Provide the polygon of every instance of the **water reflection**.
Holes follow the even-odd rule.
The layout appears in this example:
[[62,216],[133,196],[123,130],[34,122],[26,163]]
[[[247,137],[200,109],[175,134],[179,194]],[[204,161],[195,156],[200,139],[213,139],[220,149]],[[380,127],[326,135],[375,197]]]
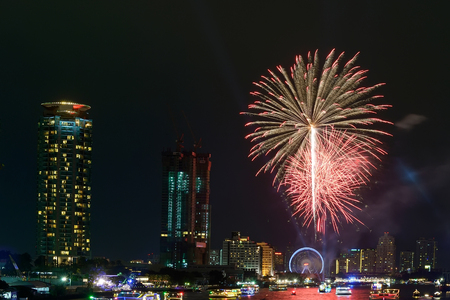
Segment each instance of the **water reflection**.
[[[366,286],[352,287],[352,294],[348,296],[336,296],[334,287],[330,293],[319,293],[317,287],[305,288],[295,288],[296,295],[291,295],[294,288],[290,288],[286,291],[270,291],[266,288],[260,290],[260,292],[252,296],[241,296],[240,300],[302,300],[306,299],[311,300],[369,300],[370,287]],[[413,299],[412,296],[413,291],[417,288],[423,293],[431,293],[431,296],[435,290],[434,286],[403,285],[393,287],[400,289],[400,300],[405,299]],[[207,293],[187,293],[183,300],[214,300],[221,299],[236,300],[236,298],[209,298]],[[447,293],[442,295],[441,299],[450,299],[450,294]]]

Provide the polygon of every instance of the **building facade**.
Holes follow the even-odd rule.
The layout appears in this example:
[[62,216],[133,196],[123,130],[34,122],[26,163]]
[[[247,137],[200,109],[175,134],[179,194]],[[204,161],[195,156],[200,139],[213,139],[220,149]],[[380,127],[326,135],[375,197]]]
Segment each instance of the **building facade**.
[[160,242],[160,259],[162,264],[167,267],[178,268],[186,268],[190,265],[207,265],[209,260],[210,236],[210,207],[209,203],[210,189],[210,171],[211,167],[210,154],[182,151],[180,146],[174,153],[170,150],[162,152],[162,161],[163,169],[161,233]]
[[285,271],[284,256],[282,252],[275,252],[274,256],[275,262],[275,271],[277,272],[281,272]]
[[429,239],[421,238],[416,241],[415,265],[416,270],[423,269],[430,271],[438,267],[437,263],[438,243],[433,239]]
[[375,249],[361,249],[361,273],[368,274],[372,274],[376,272],[376,263],[377,253]]
[[261,257],[260,246],[258,246],[256,242],[250,240],[249,237],[240,236],[240,232],[233,232],[231,239],[227,239],[223,242],[222,255],[222,261],[223,265],[233,265],[237,268],[249,271],[254,271],[258,274],[260,274],[261,268]]
[[215,249],[210,249],[209,264],[210,265],[220,265],[221,250]]
[[400,252],[399,261],[399,271],[402,272],[412,272],[414,268],[414,252],[410,251],[402,251]]
[[264,242],[260,242],[262,243],[257,243],[258,246],[260,246],[261,262],[261,271],[260,275],[264,277],[265,276],[272,276],[274,275],[275,265],[275,251],[273,247],[269,244]]
[[65,263],[77,262],[80,257],[91,258],[91,239],[90,234],[91,210],[92,121],[88,116],[89,106],[67,101],[43,103],[44,112],[38,123],[37,188],[37,226],[36,255],[45,257],[48,264],[59,265]]
[[395,240],[393,236],[389,235],[386,231],[383,236],[379,238],[377,249],[377,254],[376,271],[377,273],[390,274],[395,271],[396,255],[396,251]]

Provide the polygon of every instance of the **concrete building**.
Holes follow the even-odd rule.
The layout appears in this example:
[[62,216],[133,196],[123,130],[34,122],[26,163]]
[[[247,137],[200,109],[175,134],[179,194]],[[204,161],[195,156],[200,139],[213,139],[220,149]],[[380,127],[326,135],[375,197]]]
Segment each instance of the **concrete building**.
[[421,238],[416,241],[415,266],[416,270],[420,269],[431,270],[437,269],[438,265],[437,257],[438,251],[438,243],[433,239],[429,239]]
[[414,252],[410,251],[402,251],[400,252],[399,263],[399,271],[402,272],[412,272],[414,268]]
[[186,268],[190,265],[207,265],[209,261],[210,237],[210,206],[209,202],[210,190],[210,171],[211,167],[210,154],[182,151],[179,144],[175,152],[168,150],[162,152],[163,177],[162,196],[162,206],[160,248],[160,261],[164,266],[178,269]]
[[273,247],[267,243],[263,242],[259,243],[256,244],[260,247],[261,261],[261,269],[260,275],[264,277],[265,276],[272,276],[274,275],[275,265],[275,251]]
[[361,252],[361,273],[368,274],[372,274],[376,272],[376,265],[377,253],[375,249],[362,249]]
[[377,254],[376,271],[377,273],[390,274],[395,272],[396,256],[396,251],[395,240],[393,236],[389,235],[386,231],[383,236],[379,238],[377,249]]
[[261,271],[261,253],[260,246],[258,246],[256,242],[250,240],[249,237],[241,236],[239,232],[232,232],[232,236],[231,239],[227,239],[223,242],[222,255],[222,261],[223,265],[233,265],[237,268],[249,271],[254,271],[259,275]]
[[221,250],[213,249],[211,249],[209,253],[210,253],[209,264],[210,265],[220,265]]
[[37,168],[37,210],[36,255],[45,257],[48,264],[53,265],[76,262],[80,257],[91,258],[91,194],[92,138],[92,120],[87,116],[90,106],[66,101],[43,103],[44,112],[38,123]]
[[275,261],[275,271],[277,272],[281,272],[285,271],[284,256],[282,252],[276,252],[274,253]]

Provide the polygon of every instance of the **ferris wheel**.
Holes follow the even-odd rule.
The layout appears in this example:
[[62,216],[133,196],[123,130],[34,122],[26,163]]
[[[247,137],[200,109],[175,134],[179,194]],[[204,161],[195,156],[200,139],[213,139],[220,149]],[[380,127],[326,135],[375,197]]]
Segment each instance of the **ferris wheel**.
[[316,250],[312,248],[308,247],[303,247],[305,248],[301,248],[294,252],[290,259],[289,264],[289,268],[290,272],[297,273],[321,274],[323,271],[324,262],[322,257],[320,253]]

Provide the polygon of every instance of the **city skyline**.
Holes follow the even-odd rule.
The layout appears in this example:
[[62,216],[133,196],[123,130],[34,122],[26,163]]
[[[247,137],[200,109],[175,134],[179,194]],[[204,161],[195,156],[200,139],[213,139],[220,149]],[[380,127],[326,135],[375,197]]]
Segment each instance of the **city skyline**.
[[[360,51],[358,64],[369,70],[371,83],[385,82],[378,92],[385,96],[384,102],[394,106],[381,117],[395,123],[390,129],[394,136],[385,140],[388,154],[378,166],[369,184],[360,191],[364,208],[357,214],[366,226],[343,225],[340,235],[328,234],[327,248],[334,252],[341,247],[369,247],[386,231],[395,237],[398,250],[414,250],[416,240],[422,237],[439,241],[440,254],[450,251],[450,221],[446,220],[450,209],[446,188],[450,180],[446,114],[450,103],[444,87],[449,79],[446,55],[450,49],[445,37],[450,28],[450,21],[445,16],[445,6],[404,2],[372,4],[300,3],[275,6],[262,3],[241,3],[237,6],[202,1],[180,2],[176,5],[139,2],[132,4],[93,4],[59,3],[48,7],[38,4],[3,3],[0,12],[0,35],[4,38],[0,48],[0,89],[4,105],[0,117],[0,163],[5,165],[0,171],[0,201],[4,214],[0,220],[0,248],[35,254],[37,123],[42,114],[40,103],[66,99],[91,106],[90,115],[95,122],[95,142],[92,155],[92,255],[131,260],[159,252],[162,173],[161,150],[176,147],[175,140],[184,132],[184,148],[191,151],[195,142],[202,138],[201,152],[211,153],[211,249],[218,249],[230,232],[238,231],[258,242],[265,242],[279,248],[291,243],[294,247],[311,246],[310,233],[300,227],[291,216],[290,209],[273,186],[270,173],[254,177],[261,164],[253,163],[247,156],[252,145],[243,137],[251,132],[242,126],[250,120],[239,114],[256,100],[249,93],[254,89],[252,82],[278,65],[289,66],[295,57],[318,49],[321,62],[334,47],[348,59]],[[450,260],[443,257],[442,264],[450,268]],[[140,246],[130,249],[127,245],[136,243]]]

